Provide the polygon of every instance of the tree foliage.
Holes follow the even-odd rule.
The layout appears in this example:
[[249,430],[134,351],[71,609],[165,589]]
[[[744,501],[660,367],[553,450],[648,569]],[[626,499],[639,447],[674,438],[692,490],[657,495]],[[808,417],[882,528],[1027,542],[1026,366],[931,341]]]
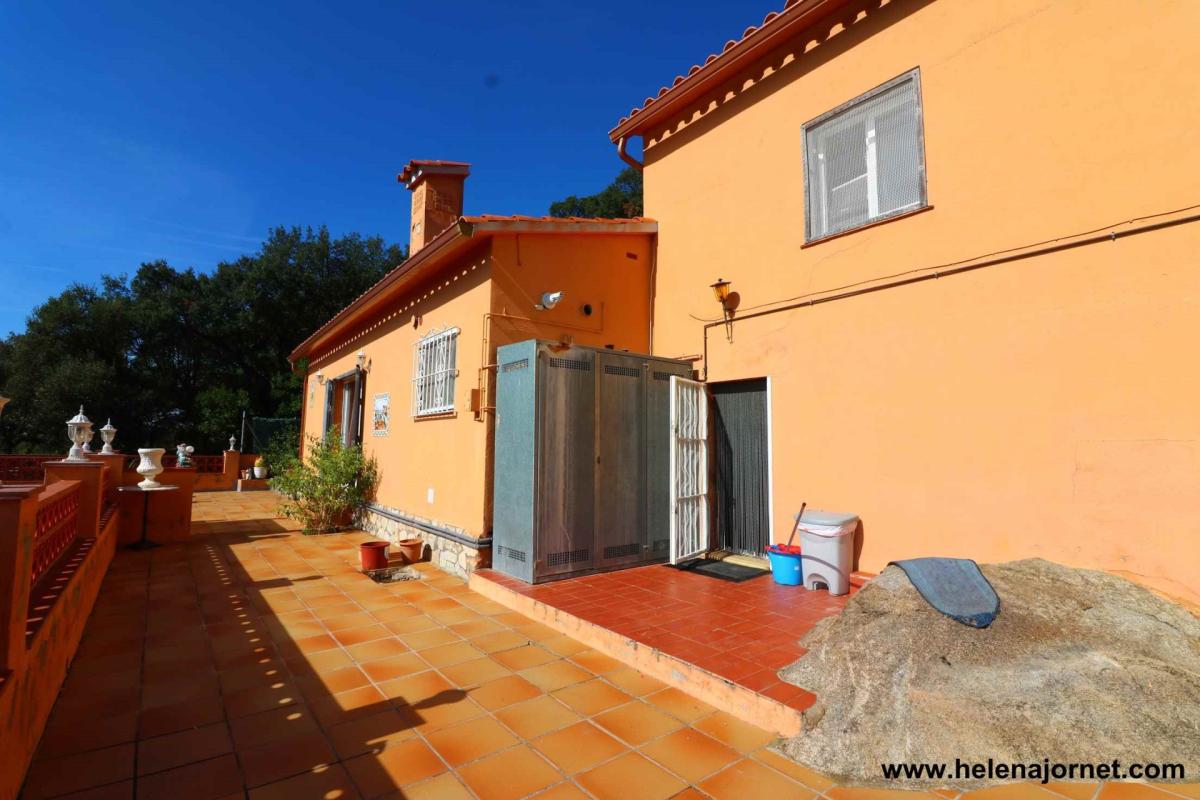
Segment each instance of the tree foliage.
[[363,503],[371,500],[378,480],[378,469],[374,459],[365,457],[360,445],[344,446],[339,430],[334,426],[325,438],[309,437],[304,460],[290,457],[270,482],[271,488],[284,496],[279,509],[285,516],[301,521],[307,534],[330,532],[349,524],[351,514]]
[[258,252],[218,265],[211,274],[177,269],[163,261],[142,264],[134,276],[104,276],[98,286],[72,285],[31,312],[25,331],[0,342],[0,392],[13,398],[0,419],[0,452],[66,452],[65,422],[82,403],[97,429],[110,417],[118,429],[117,446],[125,452],[148,446],[172,447],[182,440],[196,446],[198,452],[219,452],[239,427],[242,411],[258,416],[298,416],[303,377],[292,373],[286,357],[295,346],[403,259],[403,251],[379,238],[351,234],[334,240],[326,229],[273,228]]
[[550,216],[565,217],[629,218],[643,216],[643,187],[642,172],[632,167],[627,167],[614,180],[611,184],[597,194],[579,197],[573,195],[551,204],[549,211]]

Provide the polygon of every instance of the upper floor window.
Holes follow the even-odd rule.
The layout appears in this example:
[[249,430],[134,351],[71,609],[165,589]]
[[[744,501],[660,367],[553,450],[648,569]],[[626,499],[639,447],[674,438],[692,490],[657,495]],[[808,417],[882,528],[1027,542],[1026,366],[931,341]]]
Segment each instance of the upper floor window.
[[456,361],[456,341],[460,329],[455,328],[429,334],[415,344],[413,388],[413,417],[452,412],[454,408],[454,385],[457,374]]
[[806,213],[806,241],[813,241],[927,206],[919,69],[913,70],[819,117],[804,125]]

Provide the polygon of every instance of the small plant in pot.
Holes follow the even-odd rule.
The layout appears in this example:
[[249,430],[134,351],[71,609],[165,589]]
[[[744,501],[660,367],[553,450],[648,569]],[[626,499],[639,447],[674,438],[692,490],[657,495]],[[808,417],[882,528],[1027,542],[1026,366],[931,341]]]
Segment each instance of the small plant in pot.
[[267,463],[264,457],[259,456],[254,463],[253,468],[253,475],[255,479],[264,479],[267,475]]
[[304,533],[328,533],[350,527],[356,508],[372,498],[378,478],[377,466],[374,459],[365,458],[360,445],[345,446],[334,427],[324,439],[309,437],[304,460],[292,459],[270,482],[270,488],[284,496],[279,509],[283,515],[301,522]]

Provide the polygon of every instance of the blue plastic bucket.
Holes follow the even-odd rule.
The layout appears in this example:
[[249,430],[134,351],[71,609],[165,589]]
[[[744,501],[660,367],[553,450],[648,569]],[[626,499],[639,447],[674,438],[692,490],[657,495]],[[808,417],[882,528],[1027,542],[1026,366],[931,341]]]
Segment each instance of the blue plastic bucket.
[[775,582],[782,585],[793,585],[797,586],[802,584],[802,555],[798,552],[786,552],[783,546],[777,545],[772,545],[767,547],[767,553]]

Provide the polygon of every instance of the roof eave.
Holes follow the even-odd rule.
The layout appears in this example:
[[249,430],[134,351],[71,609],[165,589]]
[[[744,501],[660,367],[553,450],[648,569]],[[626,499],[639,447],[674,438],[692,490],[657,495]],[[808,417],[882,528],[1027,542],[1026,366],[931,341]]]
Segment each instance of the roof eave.
[[781,12],[770,22],[720,54],[714,59],[661,94],[620,122],[609,133],[610,141],[616,144],[624,137],[643,134],[651,125],[679,111],[746,67],[755,59],[779,46],[829,14],[847,4],[850,0],[800,0]]

